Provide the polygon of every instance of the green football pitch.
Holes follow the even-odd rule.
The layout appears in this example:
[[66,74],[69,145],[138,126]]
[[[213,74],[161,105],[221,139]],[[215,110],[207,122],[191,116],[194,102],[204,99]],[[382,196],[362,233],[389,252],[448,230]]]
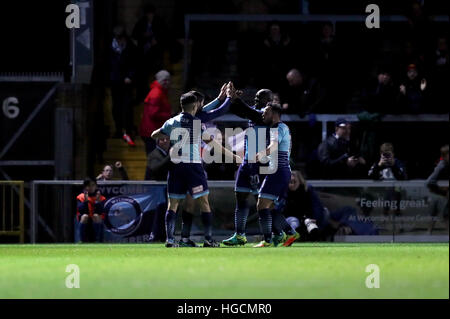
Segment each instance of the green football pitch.
[[[449,298],[449,244],[364,244],[330,243],[306,244],[299,243],[289,248],[254,248],[249,247],[231,248],[188,248],[168,249],[160,245],[135,244],[69,245],[0,245],[0,298],[173,298],[177,299],[206,298],[248,298],[252,299],[271,298]],[[70,289],[66,287],[66,277],[75,275],[65,268],[71,264],[78,265],[80,288]],[[366,288],[367,277],[376,273],[366,272],[366,267],[371,264],[377,265],[379,270],[379,288]]]

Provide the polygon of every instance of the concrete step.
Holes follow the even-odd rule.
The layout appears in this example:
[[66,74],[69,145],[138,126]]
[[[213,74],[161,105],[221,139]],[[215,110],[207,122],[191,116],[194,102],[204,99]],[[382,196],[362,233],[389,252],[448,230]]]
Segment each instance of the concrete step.
[[[107,140],[107,147],[109,149],[111,147],[128,148],[131,149],[133,148],[129,147],[127,143],[122,139],[115,139],[111,138]],[[135,140],[134,141],[137,147],[144,147],[145,145],[142,139],[139,137],[140,138],[135,138]]]
[[144,161],[146,160],[146,156],[144,152],[137,152],[117,151],[109,151],[105,153],[104,154],[103,158],[106,160],[114,160],[115,158],[119,158],[123,160]]
[[[107,149],[103,155],[104,162],[114,165],[114,162],[121,161],[123,165],[127,171],[128,175],[131,180],[142,180],[144,179],[147,160],[145,150],[145,144],[140,138],[136,138],[135,142],[136,146],[131,148],[126,142],[121,139],[115,139],[111,138],[107,140]],[[100,166],[98,170],[100,172],[103,167]]]

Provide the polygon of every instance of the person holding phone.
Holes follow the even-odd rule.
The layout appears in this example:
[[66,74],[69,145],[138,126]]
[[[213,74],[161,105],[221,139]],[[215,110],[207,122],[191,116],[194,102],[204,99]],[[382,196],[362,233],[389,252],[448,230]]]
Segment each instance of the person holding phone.
[[383,143],[380,148],[380,157],[379,161],[373,164],[368,173],[369,178],[376,180],[406,180],[407,176],[405,167],[401,161],[395,158],[393,145],[390,143]]

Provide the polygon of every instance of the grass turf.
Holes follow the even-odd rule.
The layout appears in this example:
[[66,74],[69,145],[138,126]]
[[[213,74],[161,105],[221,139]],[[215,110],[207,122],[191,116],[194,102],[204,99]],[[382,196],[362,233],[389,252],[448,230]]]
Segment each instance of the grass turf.
[[[178,299],[209,298],[389,298],[449,298],[449,244],[353,244],[321,243],[317,244],[296,244],[290,248],[269,248],[255,249],[250,247],[213,249],[195,248],[166,249],[161,245],[107,245],[33,245],[18,246],[0,245],[0,298],[174,298]],[[80,289],[69,289],[65,287],[67,264],[77,264],[80,268]],[[377,264],[380,269],[380,289],[367,289],[365,283],[368,274],[364,271],[369,264]]]

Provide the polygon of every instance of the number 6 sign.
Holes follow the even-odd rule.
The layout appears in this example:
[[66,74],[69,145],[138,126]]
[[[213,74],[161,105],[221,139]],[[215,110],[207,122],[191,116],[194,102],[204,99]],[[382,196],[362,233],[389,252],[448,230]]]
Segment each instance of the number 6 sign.
[[20,102],[19,101],[16,97],[7,97],[3,102],[3,112],[6,117],[10,119],[14,119],[17,118],[20,112],[20,110],[18,106],[16,105]]

